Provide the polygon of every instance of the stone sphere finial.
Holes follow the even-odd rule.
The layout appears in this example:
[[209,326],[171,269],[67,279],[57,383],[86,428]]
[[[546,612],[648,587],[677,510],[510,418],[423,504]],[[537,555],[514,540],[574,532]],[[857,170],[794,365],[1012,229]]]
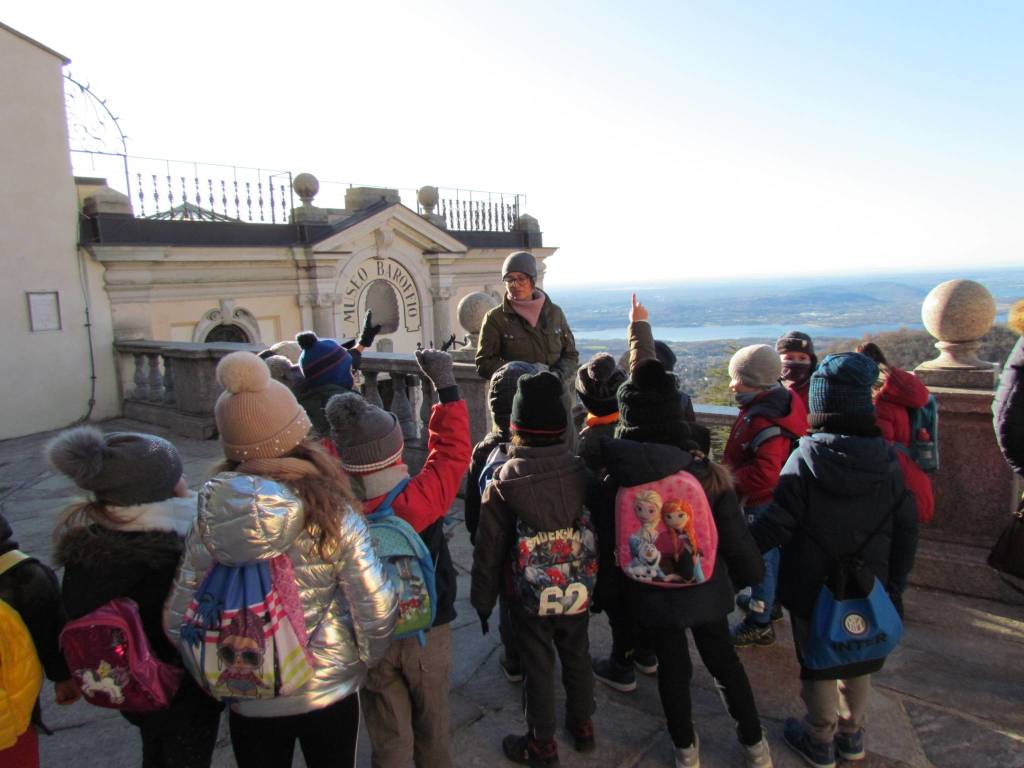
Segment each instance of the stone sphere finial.
[[991,328],[996,315],[996,306],[993,297],[983,285],[971,280],[955,279],[940,284],[929,293],[922,305],[922,320],[927,330],[937,341],[935,345],[940,353],[936,359],[923,363],[917,370],[919,374],[924,373],[926,383],[950,386],[991,386],[994,381],[994,365],[977,357],[980,340]]
[[319,180],[312,174],[303,172],[295,176],[292,183],[293,189],[299,196],[303,204],[307,206],[311,205],[314,198],[319,190]]
[[484,317],[488,311],[497,305],[497,301],[487,293],[479,292],[473,292],[462,298],[457,307],[457,315],[460,324],[467,333],[474,337],[479,334]]
[[420,204],[428,215],[432,214],[439,201],[439,193],[436,187],[427,185],[420,188],[417,192],[417,199]]
[[529,214],[523,213],[518,216],[514,222],[513,231],[530,232],[540,233],[540,228],[539,223],[537,219]]

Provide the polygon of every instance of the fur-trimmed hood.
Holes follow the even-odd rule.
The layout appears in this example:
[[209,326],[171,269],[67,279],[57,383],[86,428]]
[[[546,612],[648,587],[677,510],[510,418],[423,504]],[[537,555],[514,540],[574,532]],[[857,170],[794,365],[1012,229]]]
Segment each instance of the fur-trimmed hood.
[[138,570],[157,570],[176,567],[184,548],[184,538],[172,531],[142,531],[120,532],[93,525],[70,529],[60,537],[54,555],[55,564],[62,567],[77,566],[93,567],[100,563],[116,563],[119,570],[130,572]]

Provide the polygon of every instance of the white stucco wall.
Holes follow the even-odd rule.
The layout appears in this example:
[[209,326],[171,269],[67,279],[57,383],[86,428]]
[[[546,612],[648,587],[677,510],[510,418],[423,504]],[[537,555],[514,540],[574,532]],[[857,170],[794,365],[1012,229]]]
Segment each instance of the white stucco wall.
[[[0,439],[62,427],[86,414],[90,392],[90,362],[85,320],[85,302],[77,251],[77,202],[70,163],[64,105],[61,59],[0,27],[0,133],[0,166],[5,172],[0,191],[0,269],[6,278],[0,282],[0,325],[3,329],[3,358],[9,362],[0,368]],[[102,282],[102,266],[87,261],[97,373],[97,404],[92,418],[115,416],[119,408],[111,347],[110,312]],[[61,330],[31,331],[27,295],[28,291],[58,292]]]

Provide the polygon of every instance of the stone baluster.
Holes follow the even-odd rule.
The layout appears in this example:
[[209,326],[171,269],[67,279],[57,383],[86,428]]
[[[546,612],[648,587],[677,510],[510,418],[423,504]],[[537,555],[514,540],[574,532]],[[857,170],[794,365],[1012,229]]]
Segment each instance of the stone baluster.
[[176,403],[175,387],[173,367],[173,359],[169,357],[163,357],[164,372],[163,377],[163,401],[165,404],[172,405]]
[[420,385],[420,405],[419,409],[420,417],[420,440],[422,445],[426,446],[428,441],[429,433],[429,422],[434,402],[434,389],[432,384],[426,376],[419,377]]
[[363,395],[367,402],[380,408],[383,408],[383,401],[380,394],[378,386],[378,372],[364,371],[363,373],[365,381]]
[[396,416],[402,428],[403,438],[407,441],[417,439],[418,433],[414,412],[407,393],[407,375],[399,373],[391,373],[392,387],[391,412]]
[[147,400],[158,402],[162,400],[162,375],[160,369],[160,355],[157,353],[148,353],[146,356],[148,360],[148,379]]
[[134,366],[133,382],[134,386],[132,394],[132,398],[139,400],[144,400],[148,399],[148,384],[145,369],[145,356],[140,353],[133,354]]

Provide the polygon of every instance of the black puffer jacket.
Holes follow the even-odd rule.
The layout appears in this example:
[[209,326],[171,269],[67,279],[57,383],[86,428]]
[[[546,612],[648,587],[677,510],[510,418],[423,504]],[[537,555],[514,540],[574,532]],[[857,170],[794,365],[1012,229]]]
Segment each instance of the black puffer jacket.
[[[802,439],[784,467],[770,509],[750,527],[762,552],[782,545],[777,599],[798,618],[809,619],[819,592],[838,558],[858,552],[866,567],[888,588],[903,584],[912,567],[917,546],[918,530],[916,507],[891,447],[881,438],[818,433]],[[866,674],[881,668],[882,660],[813,676],[829,678]],[[803,676],[812,676],[806,669]]]
[[[51,569],[34,559],[28,559],[16,564],[0,576],[0,599],[10,605],[22,618],[33,640],[39,660],[48,679],[57,683],[69,679],[70,673],[59,648],[59,633],[67,619],[61,600],[60,590],[56,577]],[[12,531],[6,519],[0,514],[0,555],[19,547],[12,537]]]
[[994,426],[999,446],[1010,467],[1020,476],[1024,478],[1024,335],[1016,343],[1005,363],[993,404]]
[[620,487],[657,481],[681,471],[688,471],[700,480],[711,471],[706,461],[698,461],[689,453],[676,446],[617,439],[602,441],[602,454],[609,473],[595,490],[589,505],[593,515],[601,557],[598,574],[597,598],[599,606],[615,606],[629,611],[636,622],[643,627],[673,626],[678,627],[700,626],[727,616],[733,609],[736,589],[758,583],[763,575],[763,560],[741,514],[735,492],[730,489],[709,500],[719,539],[714,572],[709,582],[691,587],[671,589],[640,583],[628,578],[615,564],[615,498]]

